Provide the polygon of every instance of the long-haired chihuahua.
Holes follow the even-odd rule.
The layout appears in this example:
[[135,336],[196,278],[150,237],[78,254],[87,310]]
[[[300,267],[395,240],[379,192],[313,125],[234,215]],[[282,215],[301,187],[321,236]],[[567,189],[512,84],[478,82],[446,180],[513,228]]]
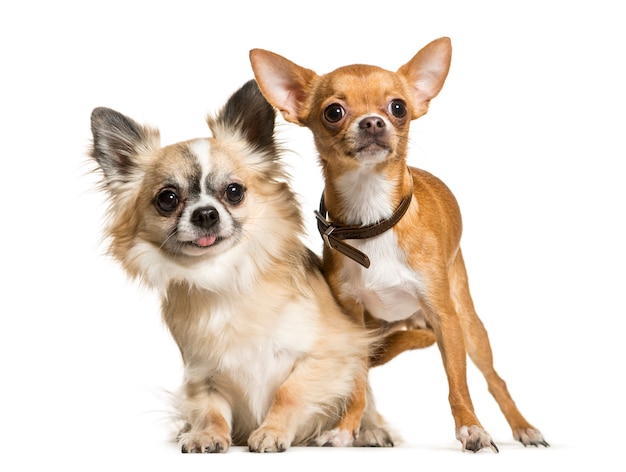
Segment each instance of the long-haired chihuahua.
[[131,279],[137,279],[159,292],[163,316],[184,360],[184,380],[178,409],[184,425],[177,437],[183,452],[226,452],[231,445],[246,446],[253,452],[283,451],[291,445],[307,445],[323,435],[326,441],[337,446],[346,438],[328,436],[347,409],[360,419],[365,403],[353,404],[355,385],[366,383],[368,355],[373,336],[342,311],[321,274],[319,259],[300,240],[304,230],[298,202],[280,158],[282,150],[275,137],[275,113],[252,80],[233,94],[220,112],[207,119],[212,136],[161,147],[158,131],[107,108],[94,108],[91,119],[93,138],[91,154],[102,177],[101,186],[109,201],[106,235],[110,254],[121,264]]

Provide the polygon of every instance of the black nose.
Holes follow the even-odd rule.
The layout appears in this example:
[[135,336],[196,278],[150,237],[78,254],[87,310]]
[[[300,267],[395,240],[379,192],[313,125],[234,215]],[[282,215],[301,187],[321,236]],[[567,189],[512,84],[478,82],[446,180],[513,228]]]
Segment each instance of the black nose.
[[376,134],[382,131],[384,131],[385,127],[385,123],[383,119],[377,116],[369,116],[362,119],[359,123],[359,128],[368,132],[372,134]]
[[191,216],[191,222],[196,226],[206,229],[213,227],[219,220],[219,213],[216,208],[210,206],[208,207],[204,207],[194,210]]

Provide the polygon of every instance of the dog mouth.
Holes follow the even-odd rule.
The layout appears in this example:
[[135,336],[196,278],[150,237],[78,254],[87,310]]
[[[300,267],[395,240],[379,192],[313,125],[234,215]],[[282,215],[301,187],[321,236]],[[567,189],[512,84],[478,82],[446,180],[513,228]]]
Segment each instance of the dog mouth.
[[388,152],[390,148],[387,136],[382,134],[378,135],[367,133],[360,133],[355,137],[354,146],[356,154],[366,154],[373,153]]
[[194,245],[192,246],[203,248],[212,246],[219,242],[219,240],[217,236],[212,234],[210,235],[203,236],[193,241],[190,241],[189,244]]
[[163,245],[163,249],[175,255],[194,257],[200,257],[209,256],[224,252],[237,241],[230,234],[222,235],[210,233],[204,234],[189,235],[185,238],[176,238],[171,240]]
[[371,142],[366,144],[365,144],[357,148],[357,154],[364,153],[368,153],[386,151],[389,149],[387,145],[379,143],[380,142]]
[[220,243],[224,239],[214,234],[207,234],[209,235],[204,235],[194,240],[188,241],[185,244],[190,247],[203,249],[212,247]]

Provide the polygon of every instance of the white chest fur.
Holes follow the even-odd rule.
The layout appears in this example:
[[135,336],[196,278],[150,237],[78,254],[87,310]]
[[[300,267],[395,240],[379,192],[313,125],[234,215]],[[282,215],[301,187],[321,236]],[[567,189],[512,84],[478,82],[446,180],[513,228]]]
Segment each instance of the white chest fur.
[[369,256],[372,265],[366,269],[352,261],[346,261],[345,268],[345,290],[353,297],[365,306],[369,313],[377,318],[390,322],[407,319],[419,310],[419,294],[423,287],[423,282],[415,271],[408,266],[404,253],[399,249],[394,231],[388,231],[370,240],[346,241]]
[[235,304],[225,297],[222,302],[214,304],[210,312],[200,314],[185,344],[187,348],[186,376],[197,381],[210,378],[218,391],[228,392],[227,397],[231,398],[235,414],[240,408],[244,416],[252,416],[259,424],[266,415],[276,391],[289,375],[299,357],[310,350],[318,334],[315,311],[305,303],[288,303],[278,307],[269,300],[265,307]]
[[[371,265],[367,270],[355,262],[346,259],[344,279],[344,290],[363,305],[374,316],[389,322],[407,319],[419,310],[419,295],[424,285],[418,274],[408,266],[405,255],[400,249],[394,231],[390,230],[381,235],[367,240],[351,240],[346,242],[368,255]],[[381,174],[364,166],[341,177],[339,189],[350,189],[339,195],[346,211],[348,224],[372,224],[382,219],[391,217],[394,210],[391,200],[391,195],[396,185]]]
[[299,352],[292,348],[283,346],[270,340],[259,339],[256,345],[247,343],[239,346],[231,352],[225,353],[216,372],[217,376],[225,377],[237,387],[231,393],[239,392],[241,396],[234,403],[235,410],[240,405],[246,405],[253,417],[260,423],[266,415],[276,391],[285,380],[293,368]]

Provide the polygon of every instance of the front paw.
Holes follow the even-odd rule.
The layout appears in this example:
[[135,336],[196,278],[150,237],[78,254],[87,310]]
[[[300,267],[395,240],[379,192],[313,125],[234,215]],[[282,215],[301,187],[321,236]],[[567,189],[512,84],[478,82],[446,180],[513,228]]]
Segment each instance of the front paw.
[[457,438],[462,444],[462,449],[476,452],[485,447],[490,447],[495,453],[499,452],[498,448],[491,438],[489,434],[480,427],[476,425],[470,426],[462,426],[457,432]]
[[285,432],[276,428],[264,427],[263,426],[252,432],[248,440],[248,445],[250,452],[257,452],[261,453],[266,452],[284,452],[291,444],[291,437]]
[[230,436],[217,433],[213,431],[189,431],[189,432],[180,433],[178,441],[181,446],[181,451],[184,453],[222,453],[227,452],[231,444],[231,440]]

